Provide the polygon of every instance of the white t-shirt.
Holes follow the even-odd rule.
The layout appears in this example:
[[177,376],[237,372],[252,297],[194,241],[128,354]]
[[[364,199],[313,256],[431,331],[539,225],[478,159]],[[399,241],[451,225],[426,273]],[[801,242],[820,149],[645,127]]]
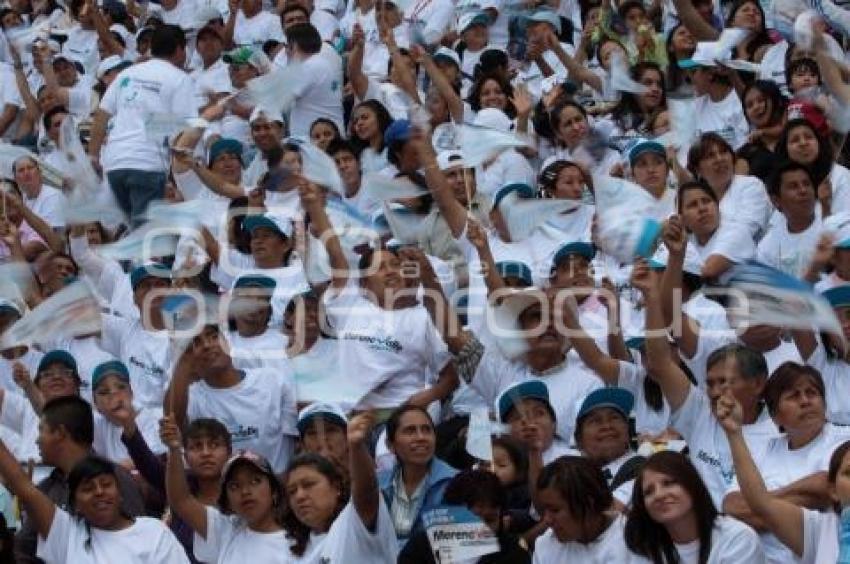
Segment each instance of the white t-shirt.
[[41,460],[40,451],[37,447],[36,441],[38,437],[39,417],[32,408],[30,402],[20,394],[6,392],[4,396],[0,408],[0,435],[17,460],[24,462],[30,459],[37,461]]
[[47,223],[52,228],[65,228],[65,211],[67,204],[66,196],[59,190],[50,186],[42,185],[38,195],[34,198],[24,197],[24,205],[29,209]]
[[824,383],[826,394],[827,419],[833,423],[841,425],[850,425],[850,393],[848,393],[848,383],[850,383],[850,365],[839,358],[827,358],[826,351],[820,343],[806,363],[815,368],[820,372]]
[[297,558],[293,557],[292,561],[298,564],[373,563],[395,564],[398,551],[398,543],[390,514],[382,497],[378,504],[378,512],[374,532],[369,531],[363,523],[352,502],[348,503],[334,521],[327,533],[323,534],[311,533],[307,547],[303,556]]
[[730,89],[729,94],[721,101],[713,102],[707,94],[697,98],[694,103],[694,109],[696,117],[696,129],[698,135],[709,132],[716,132],[726,140],[735,151],[746,142],[749,131],[740,99],[734,89]]
[[101,158],[107,170],[130,169],[149,171],[164,171],[168,163],[168,156],[162,147],[164,139],[157,139],[158,133],[149,135],[146,126],[153,114],[170,114],[175,116],[176,126],[197,114],[197,110],[192,79],[183,71],[165,60],[152,59],[122,70],[105,93],[99,107],[113,117],[108,139],[103,149],[108,153]]
[[508,184],[515,183],[522,183],[532,187],[537,185],[534,171],[525,157],[512,148],[501,152],[489,165],[476,167],[475,179],[478,192],[492,198],[498,190]]
[[283,472],[294,449],[294,438],[297,434],[296,426],[297,411],[292,384],[285,382],[292,379],[292,372],[282,373],[266,369],[246,369],[242,380],[234,386],[227,388],[213,388],[202,380],[190,385],[187,412],[189,421],[204,417],[217,418],[230,430],[234,450],[250,450],[267,458],[275,472]]
[[[830,458],[834,449],[842,443],[850,439],[850,429],[827,423],[821,433],[808,444],[792,451],[785,436],[774,437],[762,445],[762,449],[752,449],[753,458],[757,463],[766,487],[771,491],[788,485],[800,479],[815,473],[827,471]],[[797,561],[792,552],[773,535],[769,533],[763,533],[761,537],[768,562],[777,564]],[[740,490],[736,480],[730,488],[730,492]]]
[[732,221],[745,224],[754,240],[758,240],[764,233],[774,209],[767,193],[766,188],[762,181],[756,177],[743,175],[735,175],[728,189],[724,194],[719,206],[721,218],[725,221]]
[[67,39],[62,45],[62,53],[68,56],[72,59],[79,62],[83,65],[86,76],[95,76],[97,67],[100,61],[99,52],[97,46],[98,39],[97,32],[93,29],[83,29],[80,25],[75,23],[72,27],[67,30]]
[[233,88],[229,73],[228,66],[222,59],[218,59],[209,67],[205,69],[201,68],[194,70],[190,75],[194,83],[195,92],[198,99],[197,102],[199,108],[209,103],[209,94],[214,93],[231,92]]
[[[735,471],[727,438],[723,430],[711,412],[710,401],[706,394],[695,387],[691,386],[688,396],[679,409],[671,414],[671,426],[683,436],[689,447],[691,460],[708,488],[716,507],[721,507],[723,498],[734,479]],[[777,434],[775,426],[765,410],[754,424],[744,425],[744,437],[752,452],[758,452],[768,440]]]
[[835,163],[830,171],[829,178],[832,189],[832,200],[831,213],[835,214],[843,212],[850,212],[850,170],[839,164]]
[[703,265],[711,255],[718,255],[726,258],[735,264],[747,261],[755,256],[755,245],[747,228],[744,224],[731,221],[722,221],[717,229],[704,245],[699,244],[693,234],[689,235],[689,244],[693,246],[700,258]]
[[562,543],[556,537],[553,531],[549,529],[536,541],[533,559],[533,564],[569,563],[594,564],[610,564],[629,561],[630,556],[624,537],[624,531],[626,516],[618,515],[608,528],[595,540],[588,544],[573,542]]
[[172,354],[170,340],[166,331],[149,331],[144,328],[139,320],[129,320],[110,315],[102,315],[102,328],[100,342],[102,349],[122,361],[129,370],[130,382],[134,395],[134,404],[138,407],[161,407],[170,377],[171,360]]
[[[719,514],[712,529],[711,550],[706,564],[729,564],[734,563],[763,564],[765,560],[759,537],[755,531],[745,524],[731,517]],[[700,542],[697,540],[690,543],[675,545],[679,556],[679,563],[684,564],[699,564],[699,556]],[[641,557],[633,557],[631,562],[651,562]]]
[[300,80],[294,85],[293,92],[295,99],[290,115],[290,131],[293,136],[309,137],[310,127],[315,120],[319,118],[329,119],[335,123],[341,132],[345,131],[342,108],[342,89],[343,83],[340,62],[331,59],[329,54],[317,53],[304,60],[300,69]]
[[449,0],[417,0],[410,3],[404,13],[404,26],[409,26],[409,22],[414,22],[422,26],[421,34],[425,44],[436,44],[448,30],[454,14],[454,3]]
[[195,558],[204,562],[219,564],[241,563],[247,559],[253,562],[286,562],[283,557],[290,544],[283,530],[267,533],[257,532],[249,529],[242,519],[234,515],[224,515],[216,507],[206,506],[207,534],[205,539],[196,533],[194,537],[193,549]]
[[393,310],[382,309],[362,295],[355,280],[340,292],[332,291],[324,295],[328,320],[339,341],[340,366],[347,374],[360,380],[366,395],[360,399],[359,405],[380,408],[395,408],[413,394],[426,388],[435,382],[451,356],[424,306],[420,304],[405,308]]
[[[123,428],[113,424],[99,413],[94,413],[94,436],[93,449],[100,455],[116,463],[127,460],[131,458],[121,439]],[[163,415],[162,408],[143,408],[137,411],[136,420],[137,432],[141,433],[147,445],[154,454],[163,454],[166,450],[159,437],[159,422]]]
[[178,26],[185,30],[189,30],[197,27],[198,23],[196,13],[200,8],[194,0],[178,0],[175,6],[170,10],[164,10],[161,5],[153,4],[149,7],[151,14],[159,15],[164,23]]
[[130,564],[189,564],[184,548],[161,520],[145,517],[137,517],[131,526],[117,531],[109,531],[86,526],[82,520],[72,517],[64,510],[57,508],[46,539],[39,536],[38,541],[37,556],[52,564],[114,564],[118,562]]
[[233,39],[235,45],[247,45],[260,47],[267,41],[271,39],[275,40],[281,43],[285,43],[285,39],[281,24],[280,18],[276,15],[265,11],[261,11],[252,17],[248,19],[241,9],[237,12]]
[[620,368],[617,385],[633,394],[634,398],[634,409],[636,428],[637,433],[643,433],[658,434],[662,432],[669,426],[670,416],[670,406],[666,399],[662,397],[662,404],[661,409],[657,411],[648,405],[644,388],[644,383],[647,377],[646,371],[641,365],[625,362],[619,362]]
[[492,406],[501,392],[513,384],[524,381],[537,380],[544,382],[549,390],[550,403],[555,413],[557,434],[566,441],[572,442],[577,414],[583,401],[589,393],[604,386],[602,380],[585,368],[583,364],[575,362],[567,357],[563,365],[544,375],[536,374],[525,362],[508,360],[494,347],[487,347],[470,384],[473,389],[480,394],[487,404]]
[[799,561],[804,564],[832,564],[838,561],[839,551],[840,516],[833,511],[821,512],[803,508],[803,525],[804,529],[803,546],[803,554]]
[[801,232],[795,233],[789,232],[787,222],[784,217],[779,221],[772,223],[764,237],[758,244],[756,257],[758,261],[778,269],[797,278],[802,278],[808,267],[822,231],[822,224],[819,218],[815,217],[810,226]]

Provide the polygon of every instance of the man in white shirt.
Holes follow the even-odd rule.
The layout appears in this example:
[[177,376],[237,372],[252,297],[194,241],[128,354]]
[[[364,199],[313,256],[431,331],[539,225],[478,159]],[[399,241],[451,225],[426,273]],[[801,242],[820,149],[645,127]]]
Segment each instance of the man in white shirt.
[[311,124],[318,118],[326,118],[334,122],[340,131],[344,131],[342,100],[343,79],[340,65],[336,64],[327,56],[321,54],[322,41],[316,28],[309,24],[298,24],[290,27],[286,33],[290,61],[301,63],[300,80],[293,86],[295,101],[290,114],[290,133],[295,136],[309,137]]
[[[178,27],[171,25],[162,25],[153,32],[151,43],[152,59],[122,71],[107,90],[94,117],[89,153],[94,165],[99,168],[102,160],[111,188],[121,208],[134,222],[138,222],[150,201],[164,198],[166,177],[169,155],[163,146],[167,136],[160,137],[160,132],[148,131],[150,122],[159,115],[172,116],[177,130],[187,119],[197,117],[196,99],[191,78],[182,70],[186,59],[186,40],[184,32]],[[109,142],[101,153],[110,120]]]
[[196,39],[196,51],[200,57],[202,66],[191,73],[198,101],[198,107],[204,107],[217,97],[231,91],[231,81],[227,66],[221,58],[223,47],[223,40],[217,28],[211,25],[207,25],[198,31]]
[[251,450],[267,458],[277,473],[284,471],[294,450],[295,438],[298,434],[296,426],[297,413],[294,392],[294,374],[290,371],[285,373],[259,368],[236,369],[216,325],[207,325],[193,340],[176,365],[163,408],[174,414],[180,424],[203,417],[213,417],[223,422],[231,434],[234,449]]

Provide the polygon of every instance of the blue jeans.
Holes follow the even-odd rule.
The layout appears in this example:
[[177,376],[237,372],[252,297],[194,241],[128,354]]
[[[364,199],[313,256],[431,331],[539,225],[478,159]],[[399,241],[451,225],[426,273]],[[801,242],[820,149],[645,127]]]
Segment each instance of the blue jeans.
[[114,194],[119,205],[129,218],[133,226],[138,226],[141,222],[141,217],[151,201],[164,198],[165,190],[166,176],[165,172],[157,172],[128,169],[120,169],[107,172],[107,176],[111,189]]

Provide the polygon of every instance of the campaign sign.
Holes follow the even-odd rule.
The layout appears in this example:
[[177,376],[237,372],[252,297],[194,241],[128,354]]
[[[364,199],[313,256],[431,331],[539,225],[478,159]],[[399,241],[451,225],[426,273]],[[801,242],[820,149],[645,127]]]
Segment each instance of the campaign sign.
[[432,551],[437,562],[441,564],[452,564],[476,559],[500,550],[498,539],[492,530],[477,516],[464,507],[458,506],[446,506],[427,511],[422,516]]

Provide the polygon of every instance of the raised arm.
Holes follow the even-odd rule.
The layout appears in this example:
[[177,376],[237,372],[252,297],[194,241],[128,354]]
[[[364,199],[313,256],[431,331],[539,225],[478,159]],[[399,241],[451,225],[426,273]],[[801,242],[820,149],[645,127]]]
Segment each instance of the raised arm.
[[547,39],[547,44],[549,48],[556,56],[568,71],[568,76],[573,80],[580,84],[587,84],[596,91],[601,93],[604,89],[604,85],[601,78],[567,53],[563,48],[555,33],[551,32]]
[[299,184],[299,193],[303,209],[309,214],[313,235],[322,241],[329,256],[330,265],[332,270],[332,278],[331,283],[334,288],[341,290],[348,284],[348,280],[352,277],[347,259],[344,253],[339,239],[331,223],[324,206],[324,200],[318,186],[303,179]]
[[355,23],[353,27],[352,35],[351,39],[352,47],[348,57],[348,75],[355,96],[358,100],[363,101],[368,90],[368,79],[362,70],[365,47],[365,35],[363,30],[359,23]]
[[499,292],[503,291],[506,286],[503,279],[499,273],[489,245],[487,235],[483,227],[474,219],[470,219],[467,224],[466,229],[466,237],[478,253],[480,263],[488,293],[490,299]]
[[418,104],[422,104],[422,100],[420,100],[416,83],[416,78],[413,72],[409,67],[399,48],[396,43],[393,29],[388,26],[384,26],[381,31],[381,37],[382,41],[388,48],[394,69],[398,69],[395,75],[398,81],[397,86],[409,96],[414,103]]
[[587,367],[594,371],[608,386],[616,386],[619,380],[620,362],[601,351],[594,340],[587,334],[581,326],[578,319],[578,306],[574,297],[569,294],[564,301],[562,310],[564,323],[569,332],[568,336],[571,344]]
[[742,410],[740,405],[728,389],[725,394],[718,400],[716,416],[727,435],[738,481],[743,495],[752,510],[763,519],[768,529],[775,535],[799,557],[803,555],[804,545],[803,511],[801,507],[770,494],[753,460],[742,433]]
[[413,45],[410,50],[414,60],[420,63],[436,88],[440,95],[446,103],[452,120],[456,123],[463,123],[464,108],[463,103],[458,93],[447,79],[445,75],[437,66],[434,62],[432,57],[420,45]]
[[9,451],[4,442],[0,439],[0,474],[6,487],[15,495],[25,508],[28,517],[32,522],[39,535],[46,539],[49,533],[56,509],[56,505],[42,492],[34,485],[19,463]]
[[162,442],[168,447],[166,471],[166,490],[169,505],[180,518],[184,521],[201,537],[206,539],[207,533],[206,507],[191,494],[187,481],[183,461],[181,435],[173,415],[166,415],[160,422],[160,435]]
[[[5,194],[6,206],[11,206],[17,209],[23,216],[24,220],[45,242],[52,252],[59,253],[64,251],[64,239],[55,231],[38,215],[31,210],[14,194]],[[24,251],[27,256],[27,260],[32,260],[35,258],[29,250],[25,248]]]
[[680,20],[691,33],[696,41],[712,41],[717,40],[720,33],[716,30],[701,17],[693,5],[692,0],[673,0],[674,7]]
[[699,340],[699,323],[685,314],[682,307],[683,303],[682,284],[684,262],[687,248],[687,237],[685,229],[678,215],[672,215],[665,223],[662,236],[664,244],[668,251],[668,258],[666,267],[661,279],[661,302],[664,325],[668,326],[672,324],[679,327],[679,334],[677,338],[678,347],[687,358],[693,358],[697,351]]
[[185,428],[187,421],[187,415],[189,399],[189,388],[196,379],[194,368],[195,364],[195,356],[191,342],[180,357],[175,366],[171,380],[164,397],[163,408],[163,413],[170,414],[171,419],[181,428]]
[[376,524],[381,501],[375,469],[375,463],[370,454],[367,441],[375,421],[374,412],[363,412],[353,417],[349,423],[347,429],[349,448],[349,463],[351,500],[361,520],[368,529],[374,531]]
[[106,20],[95,2],[88,0],[83,7],[83,11],[88,10],[100,43],[102,44],[105,52],[104,57],[111,55],[115,55],[123,57],[125,53],[125,49],[113,35]]
[[450,230],[452,237],[457,238],[464,232],[467,220],[467,211],[456,199],[443,173],[438,166],[435,153],[429,139],[424,139],[418,131],[413,141],[419,156],[421,168],[424,172],[427,185],[440,211],[444,217]]
[[647,371],[658,383],[672,410],[676,411],[683,405],[691,389],[691,384],[679,366],[673,359],[667,337],[666,327],[662,316],[657,275],[652,272],[645,260],[640,260],[633,266],[632,285],[643,293],[646,306],[646,329]]

